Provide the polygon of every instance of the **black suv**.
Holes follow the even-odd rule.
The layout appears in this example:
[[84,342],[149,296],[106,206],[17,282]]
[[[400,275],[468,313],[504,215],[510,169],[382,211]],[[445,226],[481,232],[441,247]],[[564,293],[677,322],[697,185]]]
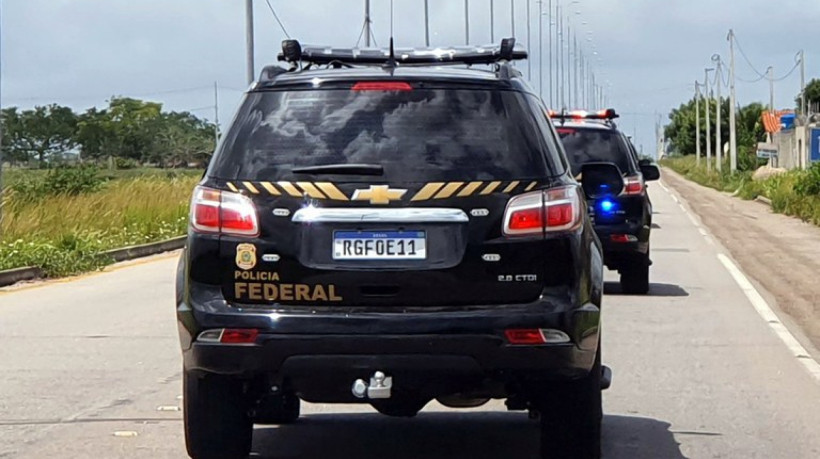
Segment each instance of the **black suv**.
[[[247,93],[192,200],[189,238],[178,269],[177,313],[184,364],[184,407],[187,448],[192,457],[244,457],[250,452],[253,424],[289,423],[298,419],[300,402],[368,403],[385,415],[413,416],[434,398],[448,407],[476,407],[492,399],[505,399],[509,410],[528,410],[541,420],[543,457],[600,457],[601,390],[609,385],[610,371],[601,365],[600,338],[603,254],[586,211],[585,193],[573,177],[545,108],[510,62],[527,56],[507,39],[501,47],[472,49],[372,51],[308,48],[287,40],[279,59],[290,63],[290,70],[270,65]],[[622,180],[614,167],[592,165],[589,173],[616,192]],[[490,65],[488,71],[444,64]]]
[[622,292],[630,294],[647,294],[649,289],[650,245],[650,235],[652,223],[652,206],[645,182],[660,179],[659,169],[648,160],[639,160],[631,141],[619,130],[613,121],[619,115],[612,109],[592,112],[579,111],[556,113],[550,113],[560,136],[574,175],[578,178],[584,164],[604,162],[616,165],[623,175],[624,185],[620,195],[602,197],[590,203],[589,211],[594,221],[595,229],[603,245],[605,263],[608,268],[619,272]]

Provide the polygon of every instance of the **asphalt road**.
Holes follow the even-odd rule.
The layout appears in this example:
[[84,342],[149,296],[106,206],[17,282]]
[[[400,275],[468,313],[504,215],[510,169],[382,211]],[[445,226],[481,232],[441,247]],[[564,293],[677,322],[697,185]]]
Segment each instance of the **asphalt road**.
[[[606,458],[820,458],[820,385],[760,316],[716,255],[723,250],[660,186],[651,185],[656,210],[651,293],[647,296],[621,296],[616,283],[609,282],[605,302],[604,362],[614,370],[614,386],[605,393],[604,448]],[[174,458],[185,457],[180,413],[181,371],[173,309],[174,256],[167,256],[68,281],[55,282],[0,293],[0,458]],[[502,402],[494,402],[476,410],[452,411],[431,403],[419,417],[411,420],[384,418],[365,406],[303,405],[304,418],[294,426],[257,428],[253,455],[268,458],[488,458],[534,457],[537,450],[537,426],[522,413],[505,413]]]

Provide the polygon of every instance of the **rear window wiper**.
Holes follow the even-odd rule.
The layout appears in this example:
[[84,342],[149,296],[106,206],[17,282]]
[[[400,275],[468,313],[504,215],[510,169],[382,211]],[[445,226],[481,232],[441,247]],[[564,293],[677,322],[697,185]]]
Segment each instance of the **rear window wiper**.
[[307,174],[311,175],[326,174],[353,175],[359,175],[380,176],[384,175],[384,166],[376,164],[329,164],[327,165],[320,165],[296,168],[292,169],[292,173],[299,174]]

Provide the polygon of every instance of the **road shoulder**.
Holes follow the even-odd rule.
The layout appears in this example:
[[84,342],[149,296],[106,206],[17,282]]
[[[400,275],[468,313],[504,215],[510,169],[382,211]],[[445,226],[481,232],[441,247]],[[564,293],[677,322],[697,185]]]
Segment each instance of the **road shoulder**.
[[784,323],[788,324],[798,339],[817,358],[820,345],[820,283],[817,278],[820,273],[820,228],[791,217],[773,213],[768,206],[758,202],[746,201],[687,180],[669,169],[664,169],[663,183],[678,194],[743,270],[762,290],[769,303],[779,311]]

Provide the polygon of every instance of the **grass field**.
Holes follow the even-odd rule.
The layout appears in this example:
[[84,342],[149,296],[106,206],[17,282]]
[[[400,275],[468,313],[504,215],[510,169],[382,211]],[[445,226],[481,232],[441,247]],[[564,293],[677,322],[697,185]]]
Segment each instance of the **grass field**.
[[26,266],[40,266],[50,276],[70,275],[96,269],[112,261],[99,256],[100,252],[110,249],[162,240],[185,234],[187,227],[188,206],[192,190],[202,175],[202,171],[177,171],[141,169],[112,172],[100,171],[101,182],[95,191],[73,194],[56,194],[32,198],[14,190],[17,184],[45,179],[46,171],[11,170],[4,174],[5,188],[0,240],[0,270]]
[[753,199],[760,195],[772,201],[772,209],[776,212],[797,217],[816,225],[820,224],[820,164],[816,164],[807,171],[794,170],[759,181],[752,180],[752,172],[725,173],[719,174],[714,170],[707,172],[704,162],[697,166],[695,156],[688,156],[663,159],[662,164],[674,170],[689,179],[703,185],[734,194],[743,199]]

